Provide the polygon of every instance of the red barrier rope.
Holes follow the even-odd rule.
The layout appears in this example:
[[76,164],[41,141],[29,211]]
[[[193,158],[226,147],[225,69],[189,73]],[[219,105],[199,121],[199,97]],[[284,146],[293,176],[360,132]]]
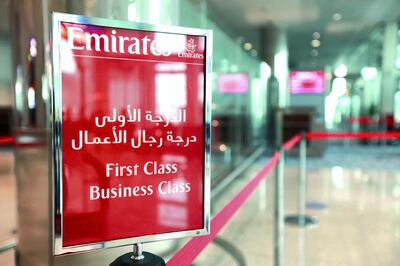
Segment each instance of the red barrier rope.
[[379,122],[373,117],[366,116],[362,116],[360,117],[350,117],[348,120],[349,123],[352,124],[357,124],[366,125],[373,124]]
[[[168,261],[167,266],[180,265],[190,265],[201,252],[217,235],[223,227],[242,206],[257,187],[260,182],[265,178],[276,165],[280,157],[280,154],[277,150],[272,157],[257,174],[256,176],[252,178],[248,184],[215,215],[211,221],[211,225],[210,226],[211,230],[210,234],[205,236],[195,237],[190,240]],[[300,141],[301,135],[297,135],[284,144],[285,151],[289,150]]]
[[0,137],[0,145],[13,145],[15,141],[13,137],[7,136],[5,137]]
[[16,143],[13,145],[17,148],[26,148],[39,147],[43,147],[47,145],[47,142],[45,141],[37,141],[33,142],[29,142],[23,143],[24,142]]
[[3,145],[12,145],[16,148],[29,147],[38,147],[42,146],[47,145],[47,142],[44,140],[38,140],[22,142],[17,142],[15,138],[10,136],[6,136],[4,137],[0,137],[0,146]]
[[301,135],[299,134],[297,135],[296,135],[289,140],[283,144],[283,147],[286,152],[293,148],[301,139]]
[[265,177],[276,165],[280,157],[279,152],[275,152],[274,156],[268,162],[254,178],[222,209],[217,213],[211,221],[211,231],[209,235],[197,237],[193,238],[188,242],[168,261],[167,266],[180,265],[190,265],[201,252],[217,235],[223,227],[239,209],[249,197],[259,184]]
[[354,139],[385,139],[400,138],[400,132],[308,132],[307,134],[307,138],[310,139],[322,139],[333,138]]

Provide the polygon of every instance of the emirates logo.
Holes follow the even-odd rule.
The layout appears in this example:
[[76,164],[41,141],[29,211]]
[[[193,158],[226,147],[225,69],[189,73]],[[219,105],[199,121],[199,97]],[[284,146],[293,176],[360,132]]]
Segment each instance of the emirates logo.
[[186,47],[186,51],[190,53],[194,53],[197,45],[194,43],[194,39],[192,38],[188,40]]
[[178,57],[183,58],[202,59],[204,59],[204,55],[205,54],[196,52],[196,47],[199,45],[195,43],[195,39],[193,38],[191,38],[187,41],[186,46],[186,51],[184,52],[180,52],[178,53]]

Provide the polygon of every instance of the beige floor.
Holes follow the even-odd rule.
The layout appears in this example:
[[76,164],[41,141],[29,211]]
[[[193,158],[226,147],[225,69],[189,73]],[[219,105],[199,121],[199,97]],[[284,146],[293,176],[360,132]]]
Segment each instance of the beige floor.
[[[304,229],[291,226],[285,226],[285,265],[334,266],[400,266],[400,165],[398,170],[393,166],[381,169],[356,168],[358,167],[344,168],[337,165],[330,165],[326,167],[309,168],[308,173],[307,201],[327,204],[325,209],[308,209],[307,213],[318,218],[319,223],[313,227]],[[224,239],[235,245],[243,255],[248,266],[273,265],[273,211],[273,176],[271,175],[252,196],[249,200],[225,227],[220,235]],[[12,153],[1,151],[0,159],[0,241],[13,237],[12,231],[16,225],[15,183],[12,171]],[[296,214],[297,180],[297,170],[295,161],[290,158],[285,173],[285,214]],[[200,266],[236,265],[235,260],[216,244],[210,244],[193,264]],[[230,189],[226,190],[222,197],[213,202],[215,209],[221,208],[245,182],[247,178],[255,174],[261,165],[257,162],[243,178],[237,180]],[[13,251],[0,254],[0,266],[13,266]],[[353,160],[361,160],[370,154],[360,152],[360,157]],[[92,258],[97,255],[92,252]]]

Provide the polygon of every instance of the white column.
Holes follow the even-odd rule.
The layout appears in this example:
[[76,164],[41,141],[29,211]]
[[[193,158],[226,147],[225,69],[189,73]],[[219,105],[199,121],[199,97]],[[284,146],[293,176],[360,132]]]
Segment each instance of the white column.
[[398,43],[398,35],[397,37],[398,26],[396,21],[392,21],[387,23],[384,30],[383,40],[382,63],[382,79],[381,102],[381,114],[389,113],[393,113],[394,103],[394,94],[396,90],[396,73],[395,69],[396,53],[396,47]]

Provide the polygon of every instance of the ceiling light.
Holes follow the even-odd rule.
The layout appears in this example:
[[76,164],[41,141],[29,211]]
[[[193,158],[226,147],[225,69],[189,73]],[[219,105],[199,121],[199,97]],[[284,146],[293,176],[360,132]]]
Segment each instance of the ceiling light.
[[314,57],[319,55],[319,53],[317,49],[312,49],[310,53],[312,57],[313,55]]
[[250,42],[246,42],[246,44],[245,42],[243,46],[244,48],[244,49],[249,51],[250,50],[251,50],[253,46],[252,45]]
[[217,120],[212,120],[212,126],[214,127],[218,127],[220,124],[221,123]]
[[251,56],[256,57],[258,54],[258,52],[254,49],[253,48],[250,52]]
[[241,44],[245,42],[245,38],[241,36],[240,36],[236,39],[237,41],[237,42]]
[[312,34],[312,38],[315,39],[320,39],[321,36],[319,32],[315,32]]
[[321,42],[318,40],[315,39],[311,41],[311,46],[315,48],[320,46]]
[[335,70],[334,73],[336,77],[342,78],[346,76],[347,74],[347,66],[343,64],[339,65]]
[[340,21],[342,19],[342,15],[339,13],[334,13],[332,17],[333,20],[336,21]]
[[221,152],[225,152],[227,150],[227,146],[225,144],[221,144],[220,146],[219,144],[219,149]]

